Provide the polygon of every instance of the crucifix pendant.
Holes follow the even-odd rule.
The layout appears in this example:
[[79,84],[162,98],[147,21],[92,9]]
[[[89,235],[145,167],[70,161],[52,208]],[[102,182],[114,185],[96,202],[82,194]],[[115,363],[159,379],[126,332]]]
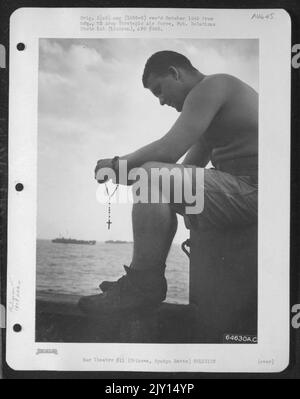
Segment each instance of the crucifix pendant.
[[110,226],[112,223],[110,220],[110,219],[106,222],[108,226],[109,231],[110,230]]

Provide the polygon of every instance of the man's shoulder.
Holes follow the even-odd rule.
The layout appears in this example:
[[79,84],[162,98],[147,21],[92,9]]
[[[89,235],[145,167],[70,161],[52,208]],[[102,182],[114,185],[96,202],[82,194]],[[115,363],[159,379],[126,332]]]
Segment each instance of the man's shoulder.
[[221,73],[217,73],[219,74],[208,75],[197,84],[194,87],[191,92],[196,92],[211,91],[215,90],[218,91],[227,90],[227,93],[231,94],[242,89],[242,90],[255,91],[251,86],[244,81],[235,76],[229,74]]
[[231,75],[225,74],[206,75],[202,80],[195,85],[187,97],[187,104],[197,103],[199,104],[203,102],[207,101],[207,99],[212,97],[216,99],[217,98],[225,100],[234,86],[234,81],[237,79]]
[[217,73],[219,74],[214,74],[205,76],[193,89],[193,90],[197,91],[208,90],[212,88],[227,89],[225,88],[231,87],[240,83],[243,83],[240,80],[232,75],[223,73]]
[[232,75],[223,73],[217,73],[219,74],[208,75],[204,77],[201,81],[196,84],[190,92],[187,97],[187,104],[197,103],[200,104],[204,102],[209,98],[213,98],[216,100],[225,101],[230,100],[235,93],[239,93],[241,89],[244,90],[246,88],[253,91],[253,89],[244,82],[238,78]]

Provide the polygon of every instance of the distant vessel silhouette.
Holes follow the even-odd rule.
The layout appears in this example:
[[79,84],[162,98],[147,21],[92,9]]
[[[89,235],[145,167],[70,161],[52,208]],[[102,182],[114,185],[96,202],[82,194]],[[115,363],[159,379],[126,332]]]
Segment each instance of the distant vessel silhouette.
[[52,243],[70,244],[74,244],[89,245],[95,245],[96,243],[96,241],[94,240],[80,240],[69,238],[60,237],[52,240]]
[[104,242],[107,244],[124,244],[131,243],[130,241],[114,240],[108,240]]

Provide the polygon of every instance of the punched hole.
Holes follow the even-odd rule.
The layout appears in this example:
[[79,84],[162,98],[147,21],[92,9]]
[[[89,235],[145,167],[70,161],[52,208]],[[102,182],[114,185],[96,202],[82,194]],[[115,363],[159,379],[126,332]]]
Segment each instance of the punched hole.
[[16,45],[18,46],[16,46],[18,51],[23,51],[25,48],[25,44],[21,42]]
[[14,324],[13,328],[14,332],[20,332],[22,329],[21,325],[19,324]]
[[15,187],[16,191],[22,191],[24,188],[23,184],[21,183],[17,183]]

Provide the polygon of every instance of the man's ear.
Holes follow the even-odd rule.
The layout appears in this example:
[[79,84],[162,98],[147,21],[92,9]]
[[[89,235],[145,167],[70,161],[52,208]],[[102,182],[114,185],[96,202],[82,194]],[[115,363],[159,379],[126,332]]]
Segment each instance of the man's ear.
[[170,66],[168,70],[169,70],[169,72],[171,75],[175,80],[179,80],[180,78],[180,72],[178,68],[173,66]]

